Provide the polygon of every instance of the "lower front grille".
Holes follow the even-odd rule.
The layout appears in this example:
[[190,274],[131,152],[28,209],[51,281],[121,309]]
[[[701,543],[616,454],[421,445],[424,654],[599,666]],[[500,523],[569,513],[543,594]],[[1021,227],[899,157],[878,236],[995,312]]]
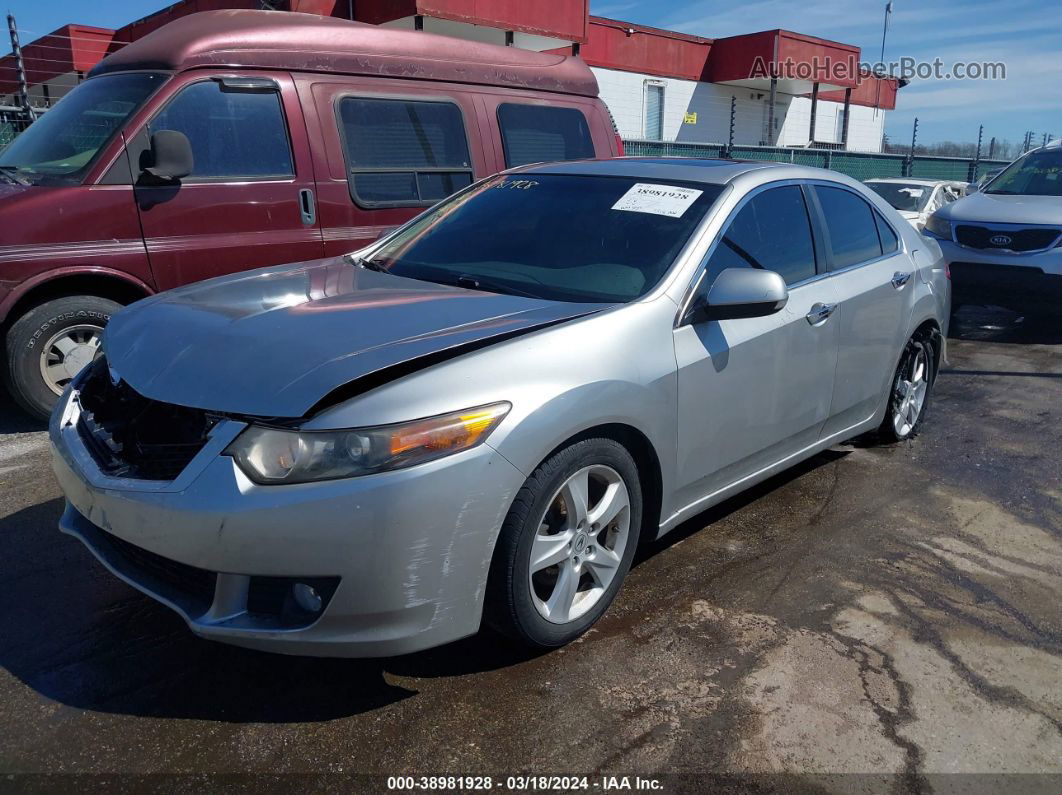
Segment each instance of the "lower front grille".
[[144,549],[104,531],[99,530],[95,540],[105,558],[126,575],[185,609],[193,617],[205,613],[213,603],[217,577],[215,572],[198,568],[169,559]]
[[112,382],[104,359],[94,363],[79,389],[79,399],[82,411],[77,424],[78,434],[102,470],[112,476],[138,479],[171,481],[176,478],[207,442],[209,433],[218,420],[202,410],[156,401],[141,395],[123,381]]
[[1062,234],[1062,230],[1055,228],[1032,228],[1004,231],[976,225],[961,224],[956,226],[955,234],[957,243],[970,248],[1022,252],[1038,251],[1052,247]]

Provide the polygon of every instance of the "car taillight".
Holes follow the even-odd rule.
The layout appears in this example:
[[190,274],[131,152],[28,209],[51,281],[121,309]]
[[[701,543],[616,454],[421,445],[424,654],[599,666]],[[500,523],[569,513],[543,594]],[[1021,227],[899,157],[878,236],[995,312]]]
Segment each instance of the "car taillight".
[[946,278],[950,281],[952,277],[951,274],[950,268],[950,264],[949,263],[945,263],[945,274]]
[[625,157],[625,150],[622,138],[621,137],[618,132],[615,134],[615,138],[617,150],[617,157]]

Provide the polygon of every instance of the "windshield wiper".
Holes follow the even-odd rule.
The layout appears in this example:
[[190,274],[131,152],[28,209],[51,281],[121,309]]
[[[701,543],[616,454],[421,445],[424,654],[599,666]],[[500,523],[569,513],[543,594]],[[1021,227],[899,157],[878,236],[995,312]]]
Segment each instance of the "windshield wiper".
[[20,168],[13,166],[8,166],[0,165],[0,174],[6,177],[15,184],[26,186],[30,185],[31,183],[19,174]]
[[374,271],[384,273],[388,272],[387,268],[379,262],[369,258],[359,257],[352,255],[347,255],[347,257],[355,266]]
[[495,293],[517,295],[541,300],[541,296],[519,288],[485,279],[481,277],[468,274],[461,274],[453,280],[452,284],[463,288]]

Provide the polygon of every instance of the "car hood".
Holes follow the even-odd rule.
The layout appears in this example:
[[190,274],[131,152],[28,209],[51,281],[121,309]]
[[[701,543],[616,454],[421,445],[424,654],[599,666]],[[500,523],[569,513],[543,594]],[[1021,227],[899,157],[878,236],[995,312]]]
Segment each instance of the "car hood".
[[357,379],[394,377],[478,346],[600,310],[608,305],[558,302],[469,290],[369,271],[338,258],[213,279],[146,299],[116,314],[106,330],[104,348],[110,369],[139,393],[155,400],[224,413],[296,419],[324,406],[321,401],[336,390],[354,395]]
[[975,193],[947,205],[937,212],[940,218],[955,222],[996,223],[1042,225],[1062,225],[1062,197],[1048,196],[1013,195],[998,195],[982,193]]

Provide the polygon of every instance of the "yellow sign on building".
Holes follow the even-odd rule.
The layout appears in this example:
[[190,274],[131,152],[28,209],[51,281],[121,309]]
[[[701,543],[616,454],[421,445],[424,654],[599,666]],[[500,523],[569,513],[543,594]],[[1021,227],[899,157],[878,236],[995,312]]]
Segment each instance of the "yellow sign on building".
[[697,112],[686,112],[684,115],[684,124],[697,124]]

